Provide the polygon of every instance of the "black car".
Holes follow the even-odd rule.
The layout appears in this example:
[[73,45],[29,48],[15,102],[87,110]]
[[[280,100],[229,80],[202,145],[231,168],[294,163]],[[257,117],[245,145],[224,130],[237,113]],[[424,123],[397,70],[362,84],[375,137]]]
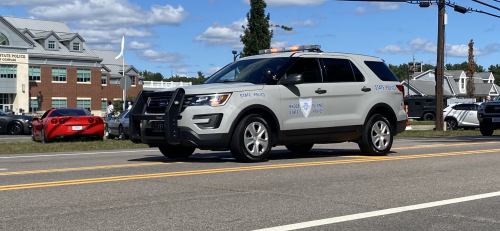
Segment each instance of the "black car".
[[31,116],[16,115],[12,115],[8,114],[1,110],[0,111],[0,133],[2,132],[6,132],[10,134],[16,135],[25,134],[30,134],[32,129],[32,122],[33,120]]

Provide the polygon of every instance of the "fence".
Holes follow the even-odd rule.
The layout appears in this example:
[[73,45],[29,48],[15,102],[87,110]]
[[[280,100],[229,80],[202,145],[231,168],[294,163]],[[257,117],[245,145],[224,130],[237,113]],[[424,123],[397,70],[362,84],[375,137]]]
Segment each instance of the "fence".
[[176,88],[184,86],[190,86],[193,84],[190,82],[177,82],[169,81],[171,82],[157,81],[144,81],[143,84],[143,88],[146,89],[159,89],[172,88]]

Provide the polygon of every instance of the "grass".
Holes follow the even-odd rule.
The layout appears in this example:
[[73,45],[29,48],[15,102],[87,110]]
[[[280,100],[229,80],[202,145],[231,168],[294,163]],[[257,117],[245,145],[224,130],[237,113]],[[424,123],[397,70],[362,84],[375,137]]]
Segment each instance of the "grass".
[[435,125],[435,121],[420,121],[412,120],[414,121],[409,121],[410,125]]
[[116,140],[103,140],[105,141],[82,142],[57,142],[45,144],[38,142],[29,141],[21,142],[10,142],[0,143],[0,154],[15,154],[38,153],[61,152],[87,151],[96,150],[132,149],[143,148],[148,148],[148,146],[143,144],[135,144],[128,140],[124,141]]
[[[479,130],[461,130],[445,131],[423,130],[408,130],[410,131],[405,131],[401,133],[394,137],[396,138],[400,138],[421,137],[448,137],[467,136],[481,136],[481,134]],[[500,130],[494,130],[496,131],[492,134],[495,135],[500,135]]]

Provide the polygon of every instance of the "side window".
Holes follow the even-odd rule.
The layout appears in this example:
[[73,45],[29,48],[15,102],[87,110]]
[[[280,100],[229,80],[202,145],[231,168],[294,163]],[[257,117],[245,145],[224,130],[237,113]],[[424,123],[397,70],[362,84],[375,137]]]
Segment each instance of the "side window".
[[471,108],[469,104],[459,104],[461,105],[457,105],[453,107],[453,109],[458,110],[470,110]]
[[343,59],[324,58],[323,61],[324,65],[327,75],[325,83],[326,82],[354,82],[355,80],[354,74],[349,60]]
[[304,80],[304,83],[317,83],[322,82],[322,78],[321,73],[317,59],[311,58],[303,58],[298,60],[286,74],[287,76],[293,74],[301,74]]
[[364,63],[371,69],[380,80],[385,81],[398,81],[397,77],[394,74],[384,62],[376,61],[365,61]]
[[473,111],[478,111],[478,105],[476,104],[472,104],[470,110]]
[[352,67],[354,74],[356,83],[357,82],[364,82],[365,80],[364,76],[361,72],[356,66],[355,64],[350,61],[350,63]]
[[48,114],[51,110],[49,110],[45,112],[40,119],[42,119],[46,118]]

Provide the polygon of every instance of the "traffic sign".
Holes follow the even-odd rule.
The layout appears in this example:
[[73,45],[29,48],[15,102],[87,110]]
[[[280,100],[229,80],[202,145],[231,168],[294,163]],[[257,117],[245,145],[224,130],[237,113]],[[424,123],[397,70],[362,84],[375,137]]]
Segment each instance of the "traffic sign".
[[[121,78],[120,82],[120,86],[123,90],[127,90],[131,88],[131,82],[132,80],[127,76],[125,76]],[[125,81],[126,80],[128,81]]]

